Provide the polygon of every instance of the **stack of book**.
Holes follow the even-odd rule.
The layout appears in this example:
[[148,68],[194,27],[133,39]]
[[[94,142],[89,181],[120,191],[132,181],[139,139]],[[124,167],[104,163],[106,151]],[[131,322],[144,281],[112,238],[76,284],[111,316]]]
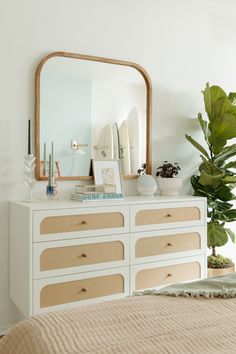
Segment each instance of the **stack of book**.
[[122,193],[117,193],[115,190],[115,186],[111,185],[103,185],[105,186],[98,185],[100,186],[92,185],[86,186],[76,185],[75,190],[75,192],[71,194],[71,199],[81,201],[101,201],[115,199],[120,199],[124,198]]

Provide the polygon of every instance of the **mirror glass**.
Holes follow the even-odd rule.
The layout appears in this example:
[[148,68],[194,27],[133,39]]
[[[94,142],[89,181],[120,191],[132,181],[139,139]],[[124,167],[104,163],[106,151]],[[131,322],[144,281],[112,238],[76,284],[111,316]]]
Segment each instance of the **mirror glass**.
[[52,141],[54,152],[55,170],[57,176],[71,179],[89,176],[91,172],[91,159],[120,159],[122,172],[124,176],[136,175],[141,163],[147,162],[147,86],[143,76],[136,68],[117,64],[59,56],[54,56],[45,62],[41,68],[39,80],[39,93],[36,97],[36,110],[38,114],[36,126],[36,151],[38,175],[39,179],[47,178],[48,155],[51,151]]

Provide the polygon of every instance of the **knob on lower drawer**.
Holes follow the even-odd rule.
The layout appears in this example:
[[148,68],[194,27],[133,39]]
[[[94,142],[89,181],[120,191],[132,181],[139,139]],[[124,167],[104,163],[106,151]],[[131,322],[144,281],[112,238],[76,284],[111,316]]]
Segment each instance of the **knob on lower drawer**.
[[84,292],[83,293],[87,292],[87,289],[85,288],[83,288],[78,292],[80,293]]

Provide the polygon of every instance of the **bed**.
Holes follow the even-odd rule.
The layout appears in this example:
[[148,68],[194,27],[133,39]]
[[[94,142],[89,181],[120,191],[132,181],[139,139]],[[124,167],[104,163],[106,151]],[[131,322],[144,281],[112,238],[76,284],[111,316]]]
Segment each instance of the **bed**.
[[213,298],[213,299],[160,296],[147,295],[81,307],[77,307],[69,310],[38,315],[25,320],[15,325],[0,342],[0,354],[53,354],[112,353],[132,354],[136,353],[201,354],[235,354],[236,350],[236,298],[227,299]]

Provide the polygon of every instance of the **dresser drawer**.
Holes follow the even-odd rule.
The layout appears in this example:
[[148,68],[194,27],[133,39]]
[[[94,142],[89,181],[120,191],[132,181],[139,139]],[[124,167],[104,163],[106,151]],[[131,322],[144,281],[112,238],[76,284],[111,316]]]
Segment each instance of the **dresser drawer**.
[[177,227],[181,227],[195,225],[203,225],[205,221],[204,219],[205,217],[205,203],[201,201],[193,203],[192,202],[172,203],[161,203],[158,205],[149,204],[145,205],[137,205],[131,207],[131,231],[141,231],[159,229]]
[[162,287],[162,286],[177,282],[188,281],[201,278],[205,276],[204,271],[204,259],[203,255],[198,257],[188,257],[181,259],[176,259],[168,261],[158,262],[149,263],[135,266],[131,266],[131,291],[145,289]]
[[92,272],[60,277],[49,278],[38,280],[34,280],[33,293],[34,291],[34,313],[45,312],[51,310],[63,308],[63,309],[75,306],[77,302],[83,304],[105,300],[109,300],[128,296],[129,292],[129,267],[122,267],[120,268],[116,268],[103,271]]
[[42,278],[89,271],[100,269],[113,268],[128,265],[129,261],[129,234],[122,234],[120,235],[108,235],[104,237],[97,237],[74,240],[49,241],[49,242],[34,243],[33,247],[34,253],[34,279]]
[[124,206],[120,207],[113,207],[91,208],[80,208],[63,211],[40,211],[34,212],[33,218],[34,232],[34,241],[41,241],[63,239],[68,238],[72,238],[103,235],[108,234],[115,234],[128,232],[129,228],[128,207]]
[[150,262],[186,256],[189,254],[194,255],[205,253],[206,244],[205,239],[206,239],[205,228],[201,226],[197,227],[192,227],[153,231],[135,233],[131,234],[130,243],[130,260],[131,264]]

